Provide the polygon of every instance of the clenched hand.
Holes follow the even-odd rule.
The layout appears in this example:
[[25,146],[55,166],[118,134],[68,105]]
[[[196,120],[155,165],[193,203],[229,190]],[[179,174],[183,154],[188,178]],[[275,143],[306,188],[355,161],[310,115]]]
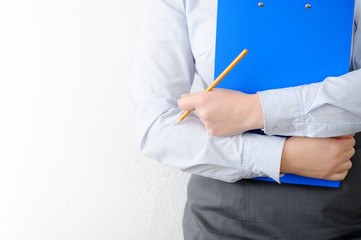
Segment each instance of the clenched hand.
[[259,129],[263,128],[263,115],[261,103],[257,94],[246,94],[238,91],[216,88],[209,92],[199,92],[188,94],[184,94],[178,101],[179,108],[185,111],[189,110],[193,110],[195,114],[199,117],[209,134],[216,136],[227,136],[239,134],[252,129]]

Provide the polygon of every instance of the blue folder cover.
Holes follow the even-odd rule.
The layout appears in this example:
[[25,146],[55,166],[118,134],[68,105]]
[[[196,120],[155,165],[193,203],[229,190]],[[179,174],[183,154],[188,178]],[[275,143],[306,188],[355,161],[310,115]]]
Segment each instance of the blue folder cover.
[[[343,75],[349,71],[354,10],[355,0],[312,0],[308,1],[300,0],[264,0],[261,5],[259,0],[218,0],[217,19],[216,51],[215,56],[215,76],[219,75],[238,55],[245,47],[250,51],[233,70],[219,83],[216,87],[237,90],[250,94],[258,91],[295,86],[323,81],[326,77]],[[339,187],[340,182],[308,178],[290,174],[286,174],[280,182],[333,187]],[[274,181],[269,178],[254,178],[258,180]],[[261,130],[257,130],[258,134],[264,134]],[[310,4],[310,8],[306,8],[306,3]]]

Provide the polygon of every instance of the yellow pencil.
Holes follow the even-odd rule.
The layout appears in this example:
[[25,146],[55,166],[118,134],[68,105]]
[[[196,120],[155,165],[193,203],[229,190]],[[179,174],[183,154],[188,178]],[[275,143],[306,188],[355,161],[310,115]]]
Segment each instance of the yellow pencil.
[[[245,48],[235,59],[218,77],[204,92],[208,92],[210,91],[224,78],[233,68],[248,52],[247,48],[246,50]],[[180,116],[180,117],[176,124],[177,124],[183,120],[184,120],[187,115],[192,111],[190,110],[186,111]]]

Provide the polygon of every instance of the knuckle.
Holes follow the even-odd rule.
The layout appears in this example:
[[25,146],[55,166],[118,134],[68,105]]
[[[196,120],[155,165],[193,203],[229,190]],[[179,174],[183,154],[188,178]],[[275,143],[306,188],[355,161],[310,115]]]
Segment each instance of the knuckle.
[[210,114],[206,111],[202,111],[202,119],[206,121],[209,121],[210,119]]
[[347,158],[347,160],[350,160],[353,156],[355,154],[355,150],[356,149],[352,148],[350,150],[345,153],[345,158]]
[[206,130],[210,129],[211,125],[206,121],[202,121],[203,124],[206,129]]
[[203,110],[199,109],[197,109],[196,113],[198,116],[198,117],[202,119],[202,122],[205,118],[205,112]]
[[207,124],[211,124],[211,118],[210,114],[206,111],[202,111],[202,113],[200,117],[202,120],[203,121],[209,123]]
[[218,136],[219,134],[219,133],[218,129],[213,127],[214,128],[210,128],[208,131],[210,135],[214,136]]
[[214,129],[208,129],[208,133],[213,136],[215,136],[216,132]]
[[205,121],[210,122],[211,116],[210,112],[206,109],[206,108],[202,107],[198,109],[197,112],[198,117],[201,118],[202,121]]
[[212,125],[210,124],[206,121],[202,121],[202,122],[204,126],[208,132],[212,130],[213,130]]
[[177,102],[178,107],[181,108],[182,108],[182,100],[180,98]]
[[348,170],[347,170],[343,173],[342,174],[340,177],[340,179],[341,181],[345,179],[348,173]]
[[212,129],[207,125],[205,123],[204,126],[207,132],[210,134]]
[[352,157],[355,153],[355,148],[352,148],[351,151]]
[[348,168],[346,169],[351,169],[353,165],[351,161],[348,161]]

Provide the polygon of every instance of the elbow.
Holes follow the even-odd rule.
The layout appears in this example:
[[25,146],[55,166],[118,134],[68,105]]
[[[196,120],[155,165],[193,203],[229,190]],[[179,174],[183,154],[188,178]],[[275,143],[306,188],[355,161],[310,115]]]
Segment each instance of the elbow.
[[162,164],[164,163],[165,159],[169,157],[170,150],[169,148],[170,144],[167,141],[167,125],[161,122],[163,121],[159,121],[159,116],[151,123],[144,124],[144,119],[139,122],[136,126],[136,134],[137,138],[138,148],[142,155],[157,161]]
[[154,146],[152,146],[151,141],[152,143],[151,139],[147,138],[146,133],[145,136],[141,137],[138,141],[138,148],[142,155],[152,159],[157,160],[155,157],[156,155],[155,149],[156,150]]
[[133,117],[137,141],[139,150],[143,155],[161,162],[165,156],[169,154],[173,149],[169,149],[172,145],[169,140],[174,134],[172,128],[179,112],[174,105],[168,103],[160,102],[156,102],[152,101],[151,104],[139,103],[133,105],[134,119]]

